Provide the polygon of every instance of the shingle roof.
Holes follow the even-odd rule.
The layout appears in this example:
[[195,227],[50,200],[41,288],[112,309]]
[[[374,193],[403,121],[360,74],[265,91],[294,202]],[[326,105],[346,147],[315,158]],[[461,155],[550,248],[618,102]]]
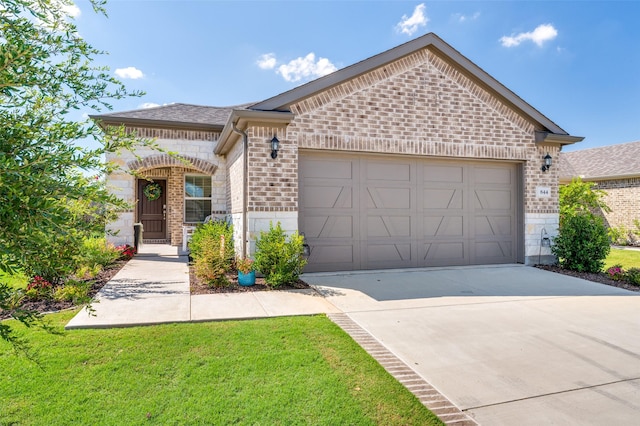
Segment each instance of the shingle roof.
[[640,141],[632,142],[569,152],[562,152],[560,155],[560,178],[567,181],[573,177],[580,177],[586,180],[595,180],[605,178],[614,178],[640,176]]
[[205,106],[180,103],[174,103],[166,105],[129,111],[118,112],[92,116],[94,118],[111,121],[116,120],[149,120],[155,122],[168,122],[188,124],[221,126],[225,125],[233,109],[243,109],[252,104],[246,104],[234,106],[223,107]]

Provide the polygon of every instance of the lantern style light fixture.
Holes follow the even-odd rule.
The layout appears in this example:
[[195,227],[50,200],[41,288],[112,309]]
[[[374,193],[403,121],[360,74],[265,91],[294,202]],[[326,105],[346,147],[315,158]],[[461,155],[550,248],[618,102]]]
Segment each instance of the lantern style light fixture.
[[271,148],[271,157],[272,159],[276,159],[277,158],[280,142],[274,134],[274,137],[270,140]]
[[543,157],[544,163],[544,164],[541,168],[542,171],[545,172],[549,170],[552,164],[552,157],[547,153],[545,157]]

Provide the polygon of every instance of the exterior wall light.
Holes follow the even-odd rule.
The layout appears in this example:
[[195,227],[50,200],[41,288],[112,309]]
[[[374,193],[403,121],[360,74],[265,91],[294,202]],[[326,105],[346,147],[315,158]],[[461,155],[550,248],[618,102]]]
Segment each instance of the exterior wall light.
[[276,159],[278,154],[279,146],[280,142],[274,134],[274,136],[270,141],[271,145],[271,157],[272,159]]
[[552,164],[552,157],[547,153],[545,157],[543,158],[544,162],[544,164],[541,168],[542,171],[545,172],[549,170]]

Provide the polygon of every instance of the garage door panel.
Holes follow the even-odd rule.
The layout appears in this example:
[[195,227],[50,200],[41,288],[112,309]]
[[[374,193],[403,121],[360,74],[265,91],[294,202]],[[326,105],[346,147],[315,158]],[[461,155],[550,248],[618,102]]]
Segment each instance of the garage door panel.
[[423,175],[423,182],[428,184],[439,183],[463,183],[464,169],[462,166],[437,164],[431,164],[429,165],[423,165],[422,173]]
[[387,237],[391,238],[404,237],[411,237],[411,216],[368,216],[366,222],[367,227],[365,235],[369,238],[374,238]]
[[367,209],[392,209],[401,210],[410,209],[411,207],[412,192],[410,188],[396,188],[374,187],[366,187],[367,201]]
[[[420,158],[404,159],[398,157],[386,158],[379,156],[351,154],[334,154],[344,159],[340,162],[332,160],[333,154],[319,154],[322,161],[310,163],[304,158],[318,154],[301,153],[300,224],[313,251],[306,270],[311,271],[504,263],[518,262],[519,197],[517,181],[519,174],[515,164]],[[310,174],[303,168],[312,163],[314,167]],[[318,166],[326,160],[329,167]]]
[[461,216],[425,216],[423,219],[423,236],[427,238],[437,236],[458,237],[462,237],[464,234],[464,218]]
[[301,198],[301,202],[308,208],[353,208],[354,204],[353,195],[353,191],[351,187],[341,186],[305,186],[305,190],[303,195]]
[[475,228],[475,234],[476,238],[484,236],[502,236],[511,237],[513,230],[513,219],[509,216],[495,216],[491,217],[485,216],[480,216],[475,218],[474,222]]
[[304,170],[304,177],[310,179],[326,179],[337,180],[352,179],[354,174],[353,166],[353,160],[327,159],[315,159],[305,158],[301,160],[301,166]]
[[428,209],[462,209],[463,205],[464,191],[461,189],[437,189],[425,189],[423,192],[423,208]]
[[400,163],[396,161],[386,161],[382,162],[378,161],[368,161],[366,167],[366,180],[370,181],[399,182],[411,182],[411,163]]
[[353,216],[305,216],[305,238],[354,238],[354,231]]
[[365,257],[368,269],[372,269],[396,267],[402,267],[411,266],[412,262],[412,249],[410,241],[405,243],[397,243],[391,244],[377,243],[367,244],[365,247]]
[[486,209],[497,210],[512,210],[513,195],[510,189],[505,189],[503,190],[475,190],[475,208],[478,210]]
[[467,264],[467,257],[465,247],[465,242],[461,241],[455,241],[451,242],[437,242],[425,243],[424,246],[423,266],[436,266],[459,265]]

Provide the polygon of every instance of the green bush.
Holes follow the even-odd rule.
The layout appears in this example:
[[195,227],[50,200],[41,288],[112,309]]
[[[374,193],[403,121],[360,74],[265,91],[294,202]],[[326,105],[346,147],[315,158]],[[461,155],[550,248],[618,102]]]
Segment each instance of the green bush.
[[91,283],[86,281],[68,280],[64,285],[55,289],[53,296],[55,300],[73,302],[74,305],[88,303],[90,300],[89,292],[91,288]]
[[93,268],[97,265],[104,267],[114,263],[119,258],[120,253],[113,244],[107,242],[106,237],[92,237],[84,239],[77,258],[78,265]]
[[630,241],[629,240],[629,236],[630,232],[627,228],[623,226],[617,227],[610,227],[607,232],[609,237],[612,244],[624,246],[629,245]]
[[189,243],[190,255],[193,260],[194,271],[197,277],[207,282],[207,284],[214,286],[223,286],[229,284],[225,274],[231,269],[235,256],[233,238],[233,226],[223,221],[211,221],[198,226],[194,232]]
[[564,268],[581,272],[600,272],[604,265],[604,261],[610,250],[609,239],[602,218],[588,213],[580,213],[566,216],[561,224],[559,235],[555,238],[552,252],[557,257],[559,265]]
[[272,223],[268,232],[261,232],[259,238],[256,243],[255,264],[256,269],[265,276],[265,282],[273,288],[288,284],[292,284],[298,281],[300,273],[307,262],[303,255],[303,246],[304,238],[296,232],[288,238],[282,229],[279,221],[275,228]]
[[634,267],[626,271],[624,276],[625,280],[631,284],[638,286],[640,286],[640,268]]

